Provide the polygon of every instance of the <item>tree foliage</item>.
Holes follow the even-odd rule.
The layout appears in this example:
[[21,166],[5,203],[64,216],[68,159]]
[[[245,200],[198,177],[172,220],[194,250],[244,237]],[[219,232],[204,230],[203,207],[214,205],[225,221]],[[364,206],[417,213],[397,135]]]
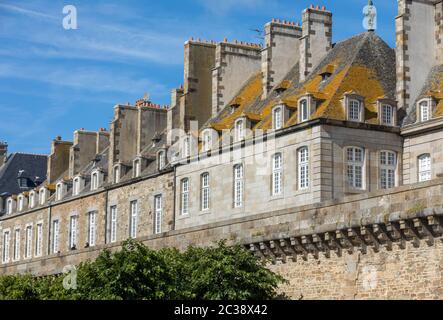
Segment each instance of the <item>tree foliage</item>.
[[30,275],[19,275],[0,277],[0,300],[225,300],[260,300],[277,298],[277,287],[286,280],[267,269],[264,262],[240,246],[228,246],[222,241],[216,247],[206,248],[191,247],[182,253],[175,249],[152,250],[141,243],[129,239],[123,245],[122,249],[114,253],[103,251],[95,261],[84,262],[77,267],[76,289],[64,289],[63,283],[64,275],[37,278]]

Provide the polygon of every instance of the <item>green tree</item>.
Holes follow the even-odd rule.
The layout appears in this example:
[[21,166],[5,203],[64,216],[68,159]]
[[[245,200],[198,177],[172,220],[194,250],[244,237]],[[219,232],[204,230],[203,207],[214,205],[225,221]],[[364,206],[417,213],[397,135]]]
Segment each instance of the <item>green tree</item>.
[[277,298],[277,287],[285,281],[282,277],[268,270],[262,260],[256,257],[239,245],[230,247],[224,241],[211,248],[200,248],[190,247],[187,251],[182,253],[175,249],[152,250],[141,243],[129,240],[123,244],[122,250],[113,253],[104,250],[95,261],[86,261],[77,267],[77,288],[68,290],[63,288],[64,275],[36,278],[28,275],[0,277],[0,300],[102,300],[174,300],[178,299],[195,300],[216,300],[225,299],[240,300]]

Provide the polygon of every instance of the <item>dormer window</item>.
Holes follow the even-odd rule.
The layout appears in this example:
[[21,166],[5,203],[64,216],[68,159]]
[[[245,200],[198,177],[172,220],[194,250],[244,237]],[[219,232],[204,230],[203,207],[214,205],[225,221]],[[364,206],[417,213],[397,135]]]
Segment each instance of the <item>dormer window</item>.
[[113,178],[114,176],[114,183],[116,184],[120,182],[121,176],[121,169],[119,165],[118,165],[114,167],[114,171],[113,174],[114,172]]
[[6,214],[10,214],[9,215],[13,213],[14,212],[14,208],[15,202],[12,198],[9,198],[7,201],[6,210]]
[[360,122],[361,120],[360,113],[361,115],[361,105],[360,101],[354,99],[350,99],[348,103],[348,120],[351,121],[356,121]]
[[104,179],[104,175],[103,172],[99,170],[96,170],[91,173],[91,191],[95,191],[96,190],[102,185]]
[[382,125],[390,126],[394,126],[396,121],[395,109],[392,105],[385,103],[381,102],[383,103],[380,103],[379,112],[380,121]]
[[39,192],[39,204],[41,205],[45,205],[47,196],[47,192],[46,188],[41,188]]
[[166,152],[164,151],[160,151],[158,154],[158,168],[159,170],[163,170],[165,168],[166,164]]
[[431,118],[431,110],[429,101],[423,101],[419,103],[419,107],[420,117],[421,122],[425,122],[430,120]]
[[31,191],[29,195],[29,208],[31,209],[35,207],[36,199],[36,193],[35,191]]
[[64,197],[65,196],[67,187],[65,183],[63,182],[61,182],[56,185],[56,201],[61,201]]
[[140,159],[136,159],[135,161],[134,159],[133,169],[134,167],[134,176],[132,177],[137,178],[141,176],[141,161]]
[[308,99],[302,99],[299,103],[299,118],[300,122],[304,122],[309,120],[309,106]]
[[211,150],[212,146],[212,136],[211,131],[208,130],[203,133],[203,152],[207,152]]
[[274,130],[278,130],[282,128],[283,126],[283,106],[278,106],[274,108],[273,113],[273,128]]
[[188,136],[183,139],[183,145],[182,154],[183,158],[187,158],[190,157],[191,152],[191,148],[190,137]]
[[75,177],[73,181],[73,196],[76,196],[80,194],[84,188],[85,183],[84,178],[79,176],[80,177]]
[[245,139],[245,122],[246,122],[244,118],[240,118],[242,119],[238,119],[235,123],[235,140],[236,142],[241,141]]
[[21,212],[24,210],[25,206],[26,199],[24,195],[20,195],[18,198],[18,211]]

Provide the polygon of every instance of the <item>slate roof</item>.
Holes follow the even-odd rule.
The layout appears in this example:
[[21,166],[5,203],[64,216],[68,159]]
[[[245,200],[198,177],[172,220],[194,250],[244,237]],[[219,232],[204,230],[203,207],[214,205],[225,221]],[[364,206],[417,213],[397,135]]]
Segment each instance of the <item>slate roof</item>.
[[[396,87],[395,50],[391,48],[374,32],[366,32],[337,43],[334,47],[304,81],[299,84],[299,67],[298,63],[292,67],[281,83],[274,87],[266,99],[261,101],[262,89],[261,80],[262,74],[261,72],[253,76],[239,92],[237,96],[213,119],[209,121],[203,128],[212,127],[217,130],[232,128],[236,119],[243,116],[256,120],[253,129],[268,129],[272,128],[271,113],[273,107],[282,102],[295,110],[297,109],[299,99],[306,94],[312,94],[318,102],[317,109],[310,119],[325,118],[340,120],[345,120],[344,108],[341,101],[346,93],[353,92],[365,98],[365,122],[374,124],[378,123],[377,99],[388,99],[395,100]],[[291,126],[297,124],[298,114],[295,112],[284,126]],[[325,80],[321,77],[324,72],[330,73],[330,77]],[[238,108],[232,113],[231,104],[237,104]],[[282,93],[277,92],[280,87],[287,89]]]
[[42,182],[46,179],[47,169],[47,156],[43,155],[38,155],[19,153],[13,153],[8,158],[6,163],[0,167],[0,194],[7,193],[14,194],[18,194],[29,189],[24,190],[19,187],[17,180],[20,171],[24,170],[26,176],[35,182],[36,177],[40,177],[39,181]]
[[417,99],[414,103],[410,105],[407,111],[407,115],[404,121],[403,125],[410,125],[415,123],[417,119],[416,108],[418,101],[424,98],[431,97],[437,100],[437,105],[434,111],[433,117],[439,117],[443,116],[443,65],[439,65],[432,68],[426,81],[422,89],[420,94]]

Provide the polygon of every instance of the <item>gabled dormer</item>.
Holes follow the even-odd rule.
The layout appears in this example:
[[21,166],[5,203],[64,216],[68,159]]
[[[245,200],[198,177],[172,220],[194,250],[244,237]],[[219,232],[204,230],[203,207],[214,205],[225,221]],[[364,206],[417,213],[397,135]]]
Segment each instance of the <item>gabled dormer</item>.
[[389,99],[378,99],[377,101],[377,105],[379,124],[386,126],[397,126],[398,121],[397,118],[397,105],[396,101]]
[[34,190],[33,190],[29,192],[29,196],[28,207],[30,209],[32,209],[36,207],[38,203],[38,191]]
[[365,98],[353,91],[345,94],[343,100],[343,107],[345,112],[346,120],[353,122],[365,122]]
[[66,196],[68,191],[68,182],[64,180],[60,180],[56,185],[55,197],[55,201],[59,201],[63,200]]
[[73,196],[77,196],[85,189],[86,181],[86,177],[82,175],[78,175],[73,178],[72,193]]
[[299,98],[298,103],[298,123],[302,123],[311,120],[311,116],[316,110],[317,105],[317,101],[312,94],[308,93],[305,94]]
[[419,100],[416,105],[417,111],[417,122],[426,122],[432,119],[433,119],[434,110],[436,105],[436,101],[433,97],[429,96]]
[[17,210],[18,212],[22,212],[26,210],[27,209],[28,201],[27,194],[25,193],[21,193],[23,194],[18,195],[17,200]]
[[38,203],[40,206],[44,206],[47,202],[50,196],[50,191],[48,187],[42,187],[38,189]]
[[218,132],[212,128],[208,128],[208,129],[203,130],[201,134],[201,144],[202,142],[201,152],[208,152],[215,148],[218,142]]
[[12,196],[8,198],[7,197],[6,204],[6,214],[9,215],[14,214],[12,213],[16,212],[17,199],[16,196]]
[[103,170],[100,168],[95,168],[91,173],[91,191],[94,191],[98,189],[103,186],[104,181],[105,177],[104,170]]

